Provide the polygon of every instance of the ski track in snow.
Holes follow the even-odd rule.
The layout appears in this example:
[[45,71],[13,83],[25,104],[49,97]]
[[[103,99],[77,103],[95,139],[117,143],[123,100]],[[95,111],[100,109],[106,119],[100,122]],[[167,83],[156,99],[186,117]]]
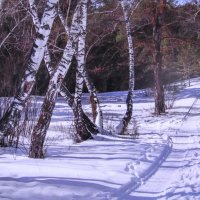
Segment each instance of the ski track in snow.
[[[108,194],[102,199],[121,200],[125,199],[123,200],[129,199],[128,195],[131,193],[134,193],[141,185],[145,185],[149,178],[150,178],[156,173],[159,168],[166,160],[169,157],[173,147],[173,142],[171,138],[171,137],[168,136],[167,138],[165,147],[157,158],[151,166],[144,171],[143,172],[142,174],[138,176],[133,173],[133,176],[129,182],[123,185],[113,193],[112,194]],[[191,106],[190,105],[188,110],[181,120],[181,124],[179,128],[173,131],[176,135],[181,131],[181,128],[184,122],[186,122],[188,117],[190,116],[190,113],[193,108],[199,99],[199,96],[197,96],[194,100]],[[163,194],[161,193],[155,197],[156,199],[166,195],[168,196],[172,192],[170,191],[164,191]],[[131,165],[128,167],[134,171],[134,166]],[[133,197],[130,199],[134,198],[135,200],[135,197]]]
[[[133,188],[134,189],[129,191],[129,187],[127,190],[128,192],[127,194],[133,193],[133,195],[131,198],[139,200],[148,199],[153,199],[151,200],[157,199],[161,199],[165,200],[170,199],[171,196],[173,200],[177,200],[182,199],[184,200],[195,199],[199,200],[200,198],[200,191],[196,193],[195,191],[190,192],[192,193],[186,192],[186,194],[190,195],[191,193],[191,197],[182,197],[181,199],[181,197],[184,192],[178,192],[177,195],[179,196],[176,196],[176,193],[174,188],[176,187],[176,184],[159,193],[152,195],[151,193],[149,198],[148,195],[141,197],[137,194],[136,196],[134,192],[138,189],[138,191],[140,191],[139,186],[141,186],[141,184],[138,184],[138,188],[135,183],[135,186],[132,186]],[[152,177],[152,175],[156,174],[156,172],[161,168],[158,168],[162,165],[166,165],[165,164],[166,159],[170,157],[173,149],[173,144],[177,143],[178,141],[178,143],[181,142],[177,140],[173,142],[174,139],[172,135],[170,138],[171,147],[169,152],[168,150],[168,154],[166,153],[164,157],[160,156],[154,164],[155,166],[154,170],[153,168],[154,173],[151,173],[151,171],[149,171],[150,173],[148,174],[148,169],[146,172],[148,175],[147,177],[145,182],[143,182],[143,185],[148,184],[148,179]],[[199,96],[197,96],[194,100],[192,104],[184,116],[181,121],[180,127],[177,129],[172,131],[176,134],[173,135],[178,135],[180,134],[182,130],[182,126],[186,124],[187,123],[187,119],[190,117],[191,111],[195,110],[195,106],[199,100]],[[192,166],[191,164],[184,164],[186,165],[182,168],[180,167],[176,173],[177,173],[186,168]],[[188,152],[189,154],[189,150],[186,150],[182,157],[182,161],[185,161],[185,157],[186,159]],[[189,142],[186,138],[186,142],[185,145]],[[183,178],[180,180],[184,181],[183,179],[184,173],[181,178]],[[199,177],[199,174],[196,174],[197,178]],[[142,179],[142,176],[141,176],[139,180]],[[197,198],[196,198],[193,196],[197,196]],[[126,199],[130,199],[130,196],[129,198]],[[179,160],[181,160],[180,157]],[[200,170],[200,168],[197,169]],[[190,136],[185,136],[188,137]],[[162,151],[162,153],[161,156],[163,153]],[[193,161],[188,161],[191,162]],[[162,159],[163,157],[163,161]]]
[[[146,184],[146,183],[150,177],[151,177],[156,173],[159,168],[166,160],[170,154],[172,150],[173,146],[173,142],[171,138],[168,136],[165,147],[163,150],[152,165],[139,176],[133,176],[130,181],[126,184],[122,185],[119,189],[112,194],[107,196],[108,199],[117,200],[121,200],[129,198],[128,195],[136,190],[142,185]],[[177,134],[179,133],[184,122],[188,120],[187,119],[189,116],[191,111],[199,99],[199,96],[197,96],[194,100],[192,104],[184,116],[181,121],[182,121],[180,127],[173,133]],[[161,194],[156,197],[157,198],[164,196],[168,195],[172,192],[171,191],[166,192],[165,190],[164,195]],[[132,167],[133,169],[135,168],[133,167]]]
[[118,200],[125,199],[127,195],[133,192],[146,182],[157,170],[166,159],[169,155],[171,152],[173,144],[172,143],[171,138],[168,137],[165,147],[161,153],[157,158],[153,164],[145,171],[139,176],[135,176],[126,184],[120,187],[115,193],[110,196],[110,199],[116,199]]

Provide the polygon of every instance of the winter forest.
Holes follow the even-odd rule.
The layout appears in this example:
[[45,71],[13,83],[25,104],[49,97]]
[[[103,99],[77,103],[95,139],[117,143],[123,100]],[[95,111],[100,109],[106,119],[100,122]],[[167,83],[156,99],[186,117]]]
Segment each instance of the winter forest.
[[200,98],[200,0],[194,0],[183,1],[178,0],[0,0],[0,200],[146,200],[200,200]]

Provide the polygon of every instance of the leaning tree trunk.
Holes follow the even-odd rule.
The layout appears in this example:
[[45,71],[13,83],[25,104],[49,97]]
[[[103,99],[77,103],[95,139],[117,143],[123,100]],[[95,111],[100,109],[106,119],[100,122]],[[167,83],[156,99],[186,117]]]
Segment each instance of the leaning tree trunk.
[[[88,129],[90,133],[96,134],[98,133],[98,129],[84,113],[81,106],[80,108],[79,106],[79,112],[78,112],[77,112],[76,108],[73,104],[74,100],[74,98],[65,86],[62,83],[61,88],[60,95],[65,98],[69,106],[71,107],[74,114],[75,118],[81,119],[82,123],[82,130],[83,128],[84,132],[88,132]],[[36,30],[37,30],[40,24],[37,11],[35,0],[29,0],[30,7],[30,11]],[[49,52],[47,47],[46,47],[44,56],[44,60],[46,65],[46,67],[50,75],[50,77],[54,70],[54,69],[51,65],[51,60]],[[65,20],[61,12],[61,10],[57,10],[59,11],[59,16],[65,28],[67,34],[69,34],[69,27],[67,27]],[[82,133],[77,131],[77,135],[82,135]],[[78,114],[79,113],[80,113],[80,115]],[[81,129],[76,129],[79,130]],[[75,41],[75,38],[74,39]]]
[[[47,130],[49,126],[51,118],[55,104],[55,101],[61,85],[71,63],[73,55],[74,55],[76,47],[73,45],[77,44],[77,41],[73,41],[73,38],[78,38],[80,31],[81,27],[80,27],[74,23],[77,22],[81,21],[81,17],[77,20],[78,15],[77,15],[79,11],[82,14],[84,14],[82,8],[87,5],[87,0],[81,0],[76,9],[70,32],[68,41],[61,60],[59,63],[57,68],[51,78],[50,81],[46,95],[38,121],[35,127],[34,128],[31,139],[31,144],[29,154],[30,157],[35,158],[43,158],[44,156],[43,147],[46,135]],[[91,135],[87,136],[91,138]],[[85,136],[81,136],[84,137],[85,139]]]
[[30,94],[35,83],[36,74],[42,61],[46,45],[50,34],[54,19],[55,19],[56,15],[56,6],[58,2],[58,0],[48,0],[45,8],[41,22],[40,28],[39,29],[31,51],[29,61],[28,59],[27,65],[25,70],[25,74],[22,80],[21,84],[15,97],[11,105],[0,120],[0,133],[1,145],[4,145],[4,141],[7,136],[11,134],[13,134],[13,130],[17,123],[20,119],[21,113]]
[[[35,0],[29,0],[30,9],[30,13],[33,21],[33,23],[35,27],[36,32],[38,32],[40,25],[40,21],[38,16],[36,3]],[[54,69],[55,68],[51,67],[51,60],[50,55],[47,45],[47,43],[45,49],[44,54],[44,58],[43,58],[47,69],[49,73],[50,77],[52,73],[53,73]]]
[[[81,107],[83,106],[79,105],[79,112],[81,116],[77,116],[78,112],[75,110],[76,106],[71,107],[76,117],[75,118],[79,119],[79,118],[84,121],[84,123],[80,122],[81,126],[85,125],[87,127],[82,127],[85,131],[83,132],[88,132],[95,134],[102,131],[103,129],[102,111],[101,111],[99,102],[98,98],[96,94],[96,90],[87,73],[85,67],[85,63],[82,67],[80,62],[79,64],[77,78],[77,83],[77,87],[80,87],[79,83],[79,76],[81,80],[81,77],[81,76],[84,77],[85,82],[87,87],[90,94],[90,100],[92,105],[93,121],[98,126],[96,127],[84,113]],[[65,19],[60,9],[59,10],[59,16],[67,34],[69,34],[69,28]],[[72,101],[71,97],[68,94],[70,93],[63,93],[64,91],[66,92],[66,88],[62,86],[61,85],[62,91],[60,94],[66,98],[70,98],[66,101]],[[80,44],[78,48],[78,55],[76,56],[78,63],[79,61],[79,56],[81,56],[81,54],[85,54],[85,52],[83,52],[85,48],[80,47],[81,44]],[[85,27],[81,27],[84,29],[83,33],[81,36],[83,40],[81,43],[85,40],[85,35],[84,31],[86,32],[86,25],[85,23]],[[77,131],[78,135],[83,135],[80,133],[82,132],[78,133],[80,129],[77,125]],[[77,88],[77,92],[78,91],[82,90]],[[97,130],[97,127],[99,127],[99,130]],[[81,98],[80,95],[79,98]]]
[[[93,122],[99,127],[99,131],[102,132],[103,130],[103,116],[102,111],[101,109],[99,100],[97,94],[96,89],[94,85],[89,77],[89,76],[85,67],[84,65],[83,75],[84,79],[84,80],[86,84],[88,91],[90,95],[90,100],[92,108]],[[67,25],[66,21],[63,16],[61,10],[59,10],[59,16],[63,25],[65,29],[66,33],[69,33],[69,27],[67,27]]]
[[[84,121],[85,128],[87,131],[87,132],[89,131],[92,135],[94,134],[95,136],[98,132],[99,133],[98,127],[94,124],[91,121],[86,114],[82,111],[82,114],[81,112],[83,123]],[[73,110],[74,102],[74,97],[62,83],[60,90],[60,92],[61,96],[65,98],[68,104],[72,109],[73,113],[77,111],[74,108]]]
[[165,113],[165,105],[164,90],[162,80],[162,61],[161,44],[162,28],[164,12],[164,9],[166,2],[165,0],[159,0],[155,1],[157,2],[156,8],[154,12],[153,23],[153,38],[155,50],[154,58],[155,62],[154,68],[155,96],[155,114],[158,114]]
[[35,158],[42,158],[44,157],[43,150],[43,146],[46,135],[46,133],[50,123],[53,110],[55,106],[55,102],[60,86],[61,85],[66,73],[71,63],[72,58],[74,53],[72,46],[72,42],[68,40],[68,43],[64,51],[63,57],[62,58],[58,66],[58,67],[52,76],[50,80],[48,88],[45,99],[42,105],[41,113],[38,120],[36,125],[33,130],[31,138],[31,144],[29,154],[30,157]]
[[127,109],[125,114],[122,120],[116,129],[116,132],[120,134],[124,134],[132,117],[133,107],[133,95],[135,82],[134,71],[134,47],[132,38],[131,33],[131,20],[129,15],[128,17],[128,7],[123,0],[122,1],[120,0],[121,6],[122,6],[125,20],[126,28],[126,32],[128,41],[129,59],[129,86],[128,93],[126,101]]

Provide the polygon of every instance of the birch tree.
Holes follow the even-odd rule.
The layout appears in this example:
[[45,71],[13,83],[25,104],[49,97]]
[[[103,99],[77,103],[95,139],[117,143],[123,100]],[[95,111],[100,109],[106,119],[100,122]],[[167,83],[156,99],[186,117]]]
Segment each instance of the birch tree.
[[[77,51],[76,56],[77,61],[76,78],[76,84],[74,100],[74,107],[76,111],[74,114],[75,114],[75,124],[77,132],[79,132],[77,136],[79,136],[83,135],[85,131],[84,128],[84,124],[82,114],[82,102],[81,97],[82,99],[83,84],[84,80],[83,75],[85,63],[85,42],[86,36],[87,16],[87,6],[82,6],[81,12],[85,14],[81,14],[83,15],[79,17],[80,22],[79,20],[80,35],[79,35]],[[81,141],[81,138],[78,138],[78,141]],[[82,18],[81,20],[80,17]]]
[[[82,68],[82,76],[84,81],[85,81],[88,91],[90,95],[90,100],[92,107],[93,121],[97,126],[98,127],[100,132],[104,131],[103,130],[103,116],[102,111],[100,105],[99,99],[98,98],[96,89],[94,85],[89,77],[87,70],[85,65],[84,65],[80,68]],[[65,29],[66,33],[69,33],[69,29],[67,26],[67,22],[64,18],[62,13],[59,9],[59,15],[62,23]],[[78,49],[76,51],[80,52],[83,51],[83,50],[80,45],[78,45]],[[80,55],[80,53],[79,52],[76,56],[77,61],[79,60],[78,55]],[[86,27],[87,26],[83,27],[85,30],[86,33]],[[85,40],[85,38],[82,38],[82,40]],[[83,37],[85,37],[84,34]],[[68,17],[68,14],[67,15]],[[75,41],[75,38],[74,39]],[[85,47],[84,48],[85,50]]]
[[[49,85],[44,102],[43,103],[41,113],[37,123],[35,127],[34,128],[31,139],[31,144],[29,154],[30,157],[35,158],[42,158],[44,157],[43,148],[47,130],[49,126],[53,110],[55,106],[55,101],[61,85],[66,74],[70,66],[72,59],[73,56],[75,52],[75,49],[77,49],[77,43],[82,29],[81,25],[87,22],[84,21],[87,19],[87,0],[81,0],[78,5],[74,14],[76,21],[72,22],[70,33],[69,35],[67,44],[63,53],[63,55],[55,71],[51,77]],[[90,135],[89,132],[83,132],[80,136],[82,141],[91,137],[91,133]],[[74,39],[75,38],[78,40],[74,41]]]
[[120,134],[124,134],[130,121],[132,117],[133,109],[133,97],[135,81],[134,68],[134,46],[131,34],[131,21],[129,13],[130,7],[129,3],[124,0],[119,0],[120,3],[122,7],[125,21],[126,31],[127,39],[128,43],[129,57],[129,84],[128,93],[126,101],[127,109],[125,114],[122,120],[118,126],[116,132]]
[[[76,111],[74,114],[75,114],[75,123],[76,129],[79,134],[77,135],[82,135],[88,131],[84,125],[84,120],[82,116],[83,114],[81,101],[84,79],[86,83],[86,85],[90,94],[90,98],[92,106],[93,114],[95,115],[94,120],[98,119],[97,120],[96,123],[100,129],[101,132],[103,127],[102,118],[102,114],[96,93],[95,87],[93,85],[88,76],[85,66],[85,47],[87,27],[87,15],[83,15],[82,19],[80,22],[80,27],[81,29],[78,43],[78,47],[76,55],[77,63],[76,82],[76,86],[74,102],[74,107]],[[87,13],[87,8],[85,5],[82,9],[82,13]],[[81,141],[82,139],[83,138],[78,139]]]
[[[85,114],[82,109],[82,105],[80,108],[79,106],[79,113],[77,113],[77,111],[76,106],[73,105],[74,99],[74,97],[62,83],[61,86],[61,91],[59,92],[61,96],[65,98],[68,104],[72,109],[76,119],[81,119],[82,123],[81,123],[84,130],[87,131],[89,130],[91,133],[96,134],[99,132],[98,129]],[[35,0],[29,0],[30,10],[31,15],[36,29],[36,32],[40,24]],[[50,55],[48,48],[49,47],[46,47],[44,56],[44,60],[48,71],[51,77],[51,72],[52,74],[54,70],[51,64],[51,60]],[[67,22],[69,10],[71,8],[68,8],[68,10],[66,20],[65,20],[61,11],[58,6],[58,13],[61,21],[65,29],[67,35],[68,34],[69,36],[69,29],[71,29],[67,26]],[[83,48],[82,49],[82,45],[81,41],[80,44],[78,46],[78,51],[77,49],[75,50],[79,52],[77,54],[76,52],[78,59],[76,60],[79,60],[79,58],[82,54],[84,55],[85,53],[83,52],[85,47]],[[83,36],[83,42],[85,42],[86,30],[86,25],[85,23],[83,27],[84,29],[82,34]],[[80,129],[79,127],[81,126],[76,126],[76,136],[81,135]],[[73,38],[74,42],[76,40],[75,36],[74,34]],[[83,76],[83,74],[80,70],[81,76]],[[76,19],[74,19],[73,21],[75,24]],[[79,66],[80,65],[80,61],[78,61]]]
[[47,2],[42,18],[39,30],[38,30],[30,55],[29,59],[26,65],[25,74],[21,82],[20,86],[16,95],[15,96],[13,101],[11,105],[0,120],[0,133],[1,145],[4,145],[5,139],[9,134],[12,134],[13,129],[15,126],[17,121],[19,121],[21,114],[27,100],[31,93],[33,87],[35,83],[37,70],[39,69],[42,60],[44,56],[44,53],[46,46],[51,30],[54,20],[57,14],[57,9],[56,11],[58,0],[47,0]]

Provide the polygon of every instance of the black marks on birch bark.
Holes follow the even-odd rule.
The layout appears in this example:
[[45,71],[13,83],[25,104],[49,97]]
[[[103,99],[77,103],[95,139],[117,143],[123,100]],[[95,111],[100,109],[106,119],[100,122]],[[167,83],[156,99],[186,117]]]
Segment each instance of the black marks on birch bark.
[[37,34],[37,38],[41,40],[44,40],[45,36],[42,34],[38,32]]
[[[58,1],[59,0],[47,0],[46,8],[45,8],[41,22],[41,27],[42,25],[44,29],[40,28],[33,45],[32,50],[27,63],[26,66],[25,74],[23,78],[13,102],[0,121],[0,138],[5,136],[8,135],[8,131],[10,127],[14,128],[16,124],[17,123],[15,122],[20,120],[20,116],[23,109],[27,100],[30,95],[32,88],[35,82],[35,76],[40,66],[46,46],[47,41],[52,27],[56,12],[55,7]],[[36,55],[37,52],[37,57]]]
[[50,26],[48,24],[44,24],[46,25],[40,27],[45,30],[50,30]]

